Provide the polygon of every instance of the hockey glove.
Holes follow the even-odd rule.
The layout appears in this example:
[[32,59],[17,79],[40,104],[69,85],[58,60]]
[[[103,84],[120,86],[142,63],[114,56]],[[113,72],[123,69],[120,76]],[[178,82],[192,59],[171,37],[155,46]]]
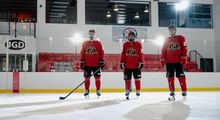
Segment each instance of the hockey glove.
[[138,69],[142,69],[144,66],[144,64],[140,62],[139,61]]
[[104,61],[100,61],[99,64],[99,66],[102,70],[105,66],[105,62]]
[[124,63],[120,63],[120,67],[123,71],[125,68]]
[[85,68],[85,61],[81,61],[80,66],[80,67],[83,71]]
[[181,62],[183,66],[186,65],[187,61],[187,57],[181,57]]

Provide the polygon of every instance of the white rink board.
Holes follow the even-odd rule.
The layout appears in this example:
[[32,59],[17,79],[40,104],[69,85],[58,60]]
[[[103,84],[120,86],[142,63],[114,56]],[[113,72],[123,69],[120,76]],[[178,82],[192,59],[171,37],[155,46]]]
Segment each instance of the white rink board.
[[[28,73],[21,72],[20,75],[20,88],[23,89],[71,89],[79,84],[84,80],[82,72],[26,72]],[[188,72],[187,74],[186,72],[188,87],[191,88],[219,88],[220,86],[220,73],[206,73]],[[164,72],[142,72],[142,88],[167,88],[167,83],[166,79],[165,74]],[[102,76],[101,78],[102,84],[102,88],[124,88],[123,72],[102,72]],[[0,73],[1,77],[1,80],[0,89],[11,89],[12,87],[12,73],[8,73],[8,82],[6,78],[7,73],[3,72],[5,73]],[[92,76],[91,81],[91,88],[94,88],[94,79]],[[176,86],[179,87],[178,80],[176,80]],[[83,86],[80,87],[83,88]]]

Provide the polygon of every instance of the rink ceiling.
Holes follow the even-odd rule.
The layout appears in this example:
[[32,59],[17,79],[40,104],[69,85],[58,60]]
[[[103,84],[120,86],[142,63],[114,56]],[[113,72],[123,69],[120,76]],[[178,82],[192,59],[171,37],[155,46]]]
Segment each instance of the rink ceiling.
[[[20,72],[19,80],[20,88],[20,93],[55,93],[70,92],[74,88],[80,84],[84,80],[82,72],[25,72]],[[186,73],[187,78],[188,90],[191,91],[220,91],[220,73],[211,73],[191,72]],[[143,72],[141,82],[142,80],[142,92],[164,92],[168,91],[167,82],[164,72]],[[119,72],[102,72],[101,82],[102,81],[101,86],[102,92],[124,92],[124,86],[123,73]],[[8,74],[1,72],[0,75],[1,76],[0,93],[8,93],[12,92],[13,84],[13,79],[12,74],[14,73],[9,72]],[[95,92],[94,78],[91,78],[91,92]],[[75,92],[84,92],[84,85],[83,85]],[[178,92],[180,90],[178,80],[176,80],[176,86]],[[134,88],[134,82],[133,84],[133,90]]]

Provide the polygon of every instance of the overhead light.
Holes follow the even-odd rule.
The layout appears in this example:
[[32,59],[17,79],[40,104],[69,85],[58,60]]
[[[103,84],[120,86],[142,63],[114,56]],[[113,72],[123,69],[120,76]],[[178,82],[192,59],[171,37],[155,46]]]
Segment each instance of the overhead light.
[[64,4],[68,5],[70,3],[68,2],[61,2],[55,1],[52,3],[57,4]]
[[188,8],[189,4],[188,0],[183,0],[179,3],[177,3],[176,2],[175,7],[177,11],[186,10]]
[[126,17],[128,15],[124,14],[119,14],[116,16],[121,17]]
[[51,11],[63,12],[67,11],[64,9],[51,9]]
[[53,5],[52,8],[67,8],[69,6],[63,6]]
[[50,18],[61,18],[63,16],[60,16],[50,15]]
[[117,13],[121,14],[119,13],[124,14],[127,12],[123,11],[118,11]]
[[115,4],[113,10],[115,11],[119,11],[119,8],[117,4]]
[[111,14],[109,10],[108,9],[106,16],[107,17],[111,17]]
[[120,24],[125,24],[126,20],[124,19],[117,19],[117,23]]
[[111,0],[108,2],[113,3],[123,3],[136,4],[149,4],[149,2],[145,0]]
[[54,12],[50,12],[51,15],[63,16],[67,16],[67,14],[63,13]]
[[122,16],[117,16],[117,19],[120,20],[126,20],[126,17]]
[[135,19],[139,19],[140,17],[138,11],[135,16]]
[[69,39],[75,44],[80,44],[81,43],[83,39],[81,33],[75,33],[73,37]]
[[144,12],[147,13],[149,12],[149,10],[147,6],[146,5]]
[[49,41],[52,41],[53,39],[54,38],[50,36],[49,39]]
[[164,43],[165,38],[164,37],[159,35],[159,37],[158,35],[154,41],[153,41],[157,46],[161,47]]

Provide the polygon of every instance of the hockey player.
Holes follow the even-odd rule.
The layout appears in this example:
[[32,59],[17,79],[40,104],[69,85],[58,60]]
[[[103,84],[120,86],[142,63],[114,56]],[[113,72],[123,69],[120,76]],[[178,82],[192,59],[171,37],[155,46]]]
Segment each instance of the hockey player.
[[171,93],[170,94],[171,97],[167,98],[171,101],[174,101],[175,99],[175,80],[174,73],[176,73],[176,77],[178,78],[181,88],[182,92],[182,97],[183,95],[184,99],[187,94],[186,78],[184,72],[183,67],[187,62],[187,47],[185,39],[182,35],[176,35],[176,27],[174,26],[169,26],[168,28],[170,36],[165,40],[163,45],[161,57],[161,62],[162,66],[165,66],[166,64],[166,76],[168,80],[169,89]]
[[88,97],[89,93],[90,82],[90,78],[93,72],[94,75],[96,88],[96,94],[99,96],[101,96],[100,90],[101,82],[100,80],[101,74],[100,68],[104,68],[105,63],[104,62],[103,55],[104,57],[104,50],[103,50],[101,42],[95,39],[95,30],[91,29],[93,30],[89,30],[89,37],[90,39],[86,41],[82,44],[81,55],[80,61],[81,59],[80,68],[84,70],[85,86],[85,91],[84,96],[87,97]]
[[132,75],[132,73],[135,80],[136,92],[137,97],[138,96],[140,96],[141,82],[140,80],[141,76],[141,69],[143,68],[144,64],[143,62],[144,60],[143,54],[142,47],[141,43],[135,40],[136,36],[134,32],[130,31],[128,34],[127,41],[123,45],[123,49],[121,53],[121,57],[120,64],[121,69],[123,69],[124,73],[125,86],[126,94],[125,92],[126,98],[127,99],[129,99],[130,90],[132,89],[131,87],[131,83]]

